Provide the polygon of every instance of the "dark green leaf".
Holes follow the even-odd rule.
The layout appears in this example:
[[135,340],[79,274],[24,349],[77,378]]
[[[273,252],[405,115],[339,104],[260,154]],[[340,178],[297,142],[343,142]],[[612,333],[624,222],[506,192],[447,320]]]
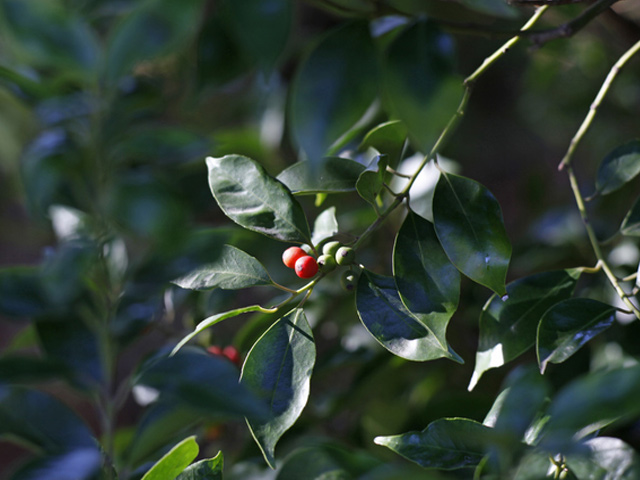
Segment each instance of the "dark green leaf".
[[640,173],[640,140],[634,140],[615,149],[606,156],[601,163],[598,170],[596,182],[596,192],[603,194],[608,194],[620,188]]
[[536,335],[539,322],[545,312],[553,305],[571,296],[581,272],[578,268],[540,273],[517,280],[507,285],[507,297],[504,299],[494,294],[484,307],[479,319],[480,335],[474,371],[469,387],[470,391],[476,385],[483,373],[487,370],[501,366],[517,357],[535,344]]
[[419,151],[428,152],[456,110],[462,96],[462,82],[452,75],[454,51],[452,38],[440,31],[434,22],[426,21],[418,21],[406,29],[395,38],[389,47],[384,65],[384,74],[386,86],[386,93],[393,112],[407,127],[410,137]]
[[377,171],[367,170],[361,173],[356,183],[356,189],[361,197],[372,205],[376,206],[379,195],[383,189],[383,185],[387,174],[386,169],[388,162],[386,155],[378,156],[377,167]]
[[100,472],[103,464],[103,459],[99,450],[94,447],[86,447],[73,449],[57,455],[49,455],[38,457],[34,460],[28,462],[20,467],[18,471],[12,474],[11,480],[49,480],[59,478],[61,472],[67,473],[72,472],[74,480],[94,480]]
[[301,243],[310,243],[309,227],[303,209],[285,186],[267,174],[263,167],[247,157],[236,155],[228,155],[220,158],[207,157],[209,184],[214,197],[225,214],[235,222],[247,229],[255,231],[282,241]]
[[621,225],[620,230],[623,235],[634,236],[640,236],[640,196],[634,204],[625,217]]
[[229,245],[224,245],[220,257],[216,262],[204,265],[194,270],[181,278],[174,280],[175,284],[185,289],[202,290],[215,288],[228,289],[240,289],[255,286],[274,284],[264,266],[255,258],[240,249]]
[[315,361],[316,351],[312,332],[302,309],[298,308],[279,320],[260,337],[249,352],[242,369],[241,385],[246,386],[258,395],[268,405],[269,415],[263,420],[248,419],[247,423],[269,466],[275,469],[275,446],[284,433],[296,422],[307,402],[310,386],[310,380]]
[[55,359],[13,355],[5,355],[0,358],[0,384],[20,384],[28,382],[37,382],[72,377],[70,370],[61,362]]
[[142,480],[162,480],[175,479],[197,456],[199,452],[199,448],[194,435],[185,439],[176,445],[151,467],[142,478]]
[[343,25],[325,35],[299,68],[291,90],[290,115],[289,124],[292,130],[292,136],[305,152],[312,165],[316,165],[328,151],[329,147],[336,142],[363,117],[376,98],[378,89],[376,53],[369,32],[368,24],[364,22],[355,22]]
[[517,8],[507,4],[504,0],[458,0],[467,7],[478,12],[503,17],[517,18],[519,13]]
[[400,120],[394,120],[380,124],[367,133],[359,147],[360,151],[370,147],[376,149],[379,153],[387,156],[390,167],[395,168],[400,162],[407,136],[407,128]]
[[563,363],[592,338],[606,329],[614,323],[616,308],[595,300],[584,298],[571,298],[563,301],[551,307],[544,315],[539,323],[537,335],[537,354],[541,372],[545,370],[548,363]]
[[338,223],[336,217],[336,207],[329,207],[321,212],[315,219],[312,237],[312,245],[318,245],[325,239],[329,238],[338,233]]
[[327,157],[322,160],[318,160],[314,171],[310,162],[305,161],[296,163],[281,172],[276,178],[282,182],[295,194],[336,193],[354,191],[358,178],[365,168],[362,164],[349,159],[338,157]]
[[364,270],[360,276],[357,286],[356,295],[356,305],[360,319],[366,328],[381,345],[394,354],[406,359],[416,361],[425,361],[440,358],[449,358],[455,361],[461,362],[460,357],[449,348],[445,340],[440,338],[430,329],[428,325],[417,316],[412,314],[403,304],[398,293],[393,277],[387,277]]
[[444,339],[448,322],[458,306],[460,283],[460,274],[448,259],[439,242],[432,223],[410,211],[397,235],[394,248],[393,260],[394,276],[400,297],[408,310],[419,317],[446,346]]
[[426,468],[436,468],[449,470],[473,466],[478,464],[485,454],[488,447],[491,429],[475,421],[461,418],[443,418],[430,423],[425,430],[418,432],[409,432],[404,434],[392,436],[379,436],[374,439],[375,443],[389,448],[400,455]]
[[3,315],[12,316],[23,317],[34,316],[46,312],[48,306],[47,295],[41,280],[40,269],[33,267],[7,267],[0,270],[0,311]]
[[191,465],[184,470],[175,480],[222,480],[223,478],[222,474],[223,470],[223,461],[224,457],[221,451],[215,457],[208,459],[202,460]]
[[486,286],[500,295],[505,295],[505,280],[511,254],[511,245],[506,233],[499,204],[489,190],[479,183],[467,178],[442,172],[435,189],[433,201],[433,212],[435,229],[444,250],[454,265],[464,274],[476,282]]

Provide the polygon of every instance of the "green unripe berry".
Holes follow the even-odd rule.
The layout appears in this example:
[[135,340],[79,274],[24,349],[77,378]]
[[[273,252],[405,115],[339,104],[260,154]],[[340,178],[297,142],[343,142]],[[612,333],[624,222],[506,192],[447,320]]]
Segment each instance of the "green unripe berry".
[[345,291],[350,292],[354,290],[357,282],[358,274],[355,270],[349,269],[342,274],[341,279],[341,286]]
[[355,259],[355,252],[352,248],[348,247],[340,247],[337,251],[335,257],[337,265],[349,265],[353,263]]
[[333,271],[337,265],[335,260],[332,255],[323,254],[318,258],[317,262],[320,272],[327,273]]
[[341,243],[337,241],[332,241],[327,243],[323,246],[322,253],[325,255],[329,255],[333,257],[337,254],[336,253],[341,246]]

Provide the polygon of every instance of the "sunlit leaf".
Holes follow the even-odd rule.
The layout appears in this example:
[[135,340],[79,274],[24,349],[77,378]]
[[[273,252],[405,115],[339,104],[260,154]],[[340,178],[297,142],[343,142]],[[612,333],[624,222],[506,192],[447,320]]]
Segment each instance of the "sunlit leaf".
[[640,236],[640,198],[638,198],[623,220],[621,225],[620,230],[624,235],[633,236]]
[[275,469],[275,446],[284,433],[296,422],[306,404],[309,395],[311,375],[315,361],[316,351],[312,332],[302,309],[298,308],[279,320],[260,337],[249,352],[242,370],[241,385],[248,387],[266,403],[269,413],[264,420],[254,419],[247,419],[248,425],[269,466]]
[[634,480],[640,477],[640,457],[634,448],[618,438],[606,437],[596,437],[588,440],[581,445],[581,452],[567,457],[566,463],[579,480]]
[[336,193],[354,191],[356,187],[356,182],[361,173],[365,170],[365,166],[355,161],[346,158],[336,157],[328,157],[317,161],[313,167],[310,162],[306,161],[296,163],[284,170],[276,178],[289,188],[293,193],[298,194]]
[[312,240],[313,245],[317,245],[327,238],[329,238],[338,233],[338,223],[336,217],[336,207],[329,207],[321,212],[316,218],[313,229]]
[[381,154],[386,155],[390,166],[395,168],[400,161],[407,137],[407,128],[400,120],[393,120],[378,125],[367,133],[361,143],[359,149],[364,150],[370,147],[374,148]]
[[488,189],[474,180],[442,172],[434,191],[433,212],[435,229],[444,250],[454,265],[464,274],[476,282],[486,286],[500,295],[505,295],[505,280],[512,249],[505,230],[500,205]]
[[537,354],[541,372],[545,370],[548,363],[562,363],[570,357],[587,342],[613,324],[616,310],[614,307],[598,301],[586,298],[574,298],[565,300],[551,307],[544,315],[539,323],[537,335]]
[[367,170],[361,173],[356,183],[356,189],[361,197],[372,205],[376,205],[378,197],[382,191],[385,179],[389,175],[386,171],[388,163],[388,159],[386,155],[382,155],[378,157],[376,172],[372,170]]
[[635,140],[618,147],[608,154],[602,161],[599,167],[596,180],[596,192],[603,194],[608,194],[620,188],[640,173],[640,140]]
[[215,457],[199,461],[186,468],[181,474],[176,477],[176,480],[222,480],[223,478],[222,471],[223,473],[223,462],[224,458],[222,452],[219,452]]
[[161,480],[174,479],[195,459],[199,452],[199,447],[194,436],[185,439],[176,445],[151,467],[142,478],[142,480]]
[[206,157],[209,174],[209,184],[214,197],[225,214],[231,219],[243,227],[283,241],[299,243],[310,243],[309,226],[301,206],[286,187],[268,174],[261,165],[246,157],[238,155],[228,155],[220,158]]

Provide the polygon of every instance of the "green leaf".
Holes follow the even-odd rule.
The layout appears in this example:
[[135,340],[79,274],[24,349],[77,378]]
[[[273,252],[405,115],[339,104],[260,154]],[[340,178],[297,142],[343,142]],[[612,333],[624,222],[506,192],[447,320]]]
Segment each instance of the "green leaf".
[[192,332],[187,335],[175,346],[170,355],[173,356],[189,341],[201,332],[206,329],[226,319],[231,318],[246,313],[259,311],[263,311],[264,309],[258,305],[253,305],[251,306],[243,307],[214,315],[206,318],[197,325],[193,332]]
[[202,460],[191,465],[184,470],[181,474],[176,477],[176,480],[223,480],[223,464],[224,458],[222,452],[219,452],[215,457],[208,459]]
[[587,342],[614,323],[616,308],[598,301],[586,298],[571,298],[563,301],[551,307],[544,315],[539,324],[537,334],[537,352],[540,371],[543,373],[548,363],[561,363],[568,359]]
[[199,448],[194,435],[185,439],[176,445],[147,471],[141,480],[162,480],[175,479],[197,456],[199,452]]
[[602,194],[608,194],[620,188],[640,173],[640,140],[634,140],[615,149],[604,158],[599,167],[596,180],[596,192]]
[[296,422],[306,404],[309,395],[310,381],[315,360],[316,352],[313,335],[302,309],[296,308],[269,328],[258,340],[251,349],[242,368],[241,385],[246,386],[258,395],[266,404],[269,410],[268,416],[263,420],[248,419],[247,422],[253,436],[261,450],[268,465],[275,469],[275,446],[284,433]]
[[228,289],[240,289],[255,286],[272,285],[273,282],[264,266],[255,258],[240,249],[226,244],[222,249],[221,256],[216,262],[204,265],[171,282],[185,289],[202,290],[215,288]]
[[243,227],[282,241],[298,243],[310,243],[309,227],[303,209],[286,187],[268,174],[261,165],[246,157],[238,155],[228,155],[220,158],[206,157],[209,174],[209,183],[212,194],[223,212],[231,219]]
[[69,379],[73,377],[72,372],[59,360],[45,357],[41,358],[21,355],[6,355],[6,349],[0,360],[0,384],[7,384],[16,383],[23,384],[29,382],[38,382],[52,380]]
[[632,236],[640,236],[640,196],[636,201],[623,220],[621,225],[620,230],[623,235]]
[[449,358],[455,361],[461,362],[460,357],[448,347],[445,340],[440,338],[431,330],[427,324],[409,311],[402,302],[398,293],[393,277],[382,276],[363,269],[358,282],[356,292],[356,306],[360,320],[375,339],[385,348],[397,356],[414,361],[425,361],[440,358]]
[[49,305],[46,292],[41,278],[40,268],[34,267],[7,267],[0,269],[0,311],[3,315],[19,317],[35,316],[46,312]]
[[392,120],[376,126],[366,134],[359,147],[360,150],[365,150],[370,147],[375,149],[381,154],[386,155],[390,166],[394,168],[399,164],[408,134],[406,126],[400,120]]
[[290,117],[289,123],[293,137],[301,149],[305,151],[309,161],[315,166],[335,143],[364,116],[376,98],[378,89],[376,53],[369,32],[368,24],[364,21],[345,24],[327,33],[300,66],[291,88]]
[[410,137],[417,149],[423,152],[429,151],[456,110],[462,96],[462,82],[452,74],[453,68],[454,51],[452,38],[439,30],[434,22],[420,20],[411,25],[398,35],[389,46],[384,63],[384,75],[387,97],[393,113],[406,125]]
[[393,259],[393,268],[395,280],[402,301],[409,311],[418,316],[433,331],[435,336],[446,346],[445,335],[448,322],[457,309],[460,289],[460,274],[448,259],[439,242],[432,224],[410,210],[395,240]]
[[573,381],[559,391],[552,400],[548,410],[550,419],[546,426],[540,446],[549,451],[570,451],[576,447],[576,442],[588,435],[621,418],[632,418],[640,414],[640,364],[628,367],[602,372],[592,372]]
[[504,2],[504,0],[458,0],[463,4],[470,9],[474,10],[481,13],[502,17],[517,18],[519,14],[518,9]]
[[365,170],[365,166],[355,161],[346,158],[336,157],[326,157],[313,165],[307,161],[295,163],[281,172],[276,178],[296,194],[337,193],[354,191],[359,176]]
[[92,480],[99,478],[100,472],[104,473],[103,466],[104,461],[100,451],[94,447],[69,450],[57,455],[50,455],[40,456],[21,465],[19,469],[11,475],[10,480],[48,480],[58,478],[62,472],[66,473],[71,472],[74,480]]
[[476,282],[488,287],[500,295],[506,294],[505,281],[512,248],[506,233],[499,204],[489,190],[479,183],[467,178],[442,172],[435,189],[433,201],[433,212],[435,229],[444,250],[454,265],[464,274]]
[[484,456],[489,445],[488,439],[491,429],[475,421],[462,418],[442,418],[431,423],[421,432],[409,432],[404,434],[392,436],[379,436],[374,439],[375,443],[386,447],[413,462],[425,468],[436,468],[449,470],[473,466],[477,465]]
[[572,472],[581,480],[634,480],[640,477],[640,457],[633,447],[618,438],[606,437],[598,437],[586,441],[581,445],[582,450],[579,454],[567,456],[566,462]]
[[315,219],[312,237],[312,244],[317,245],[326,239],[329,238],[338,233],[338,223],[336,217],[336,207],[329,207],[321,212]]
[[485,305],[480,316],[479,324],[480,332],[475,368],[469,386],[469,390],[473,389],[485,371],[501,366],[517,357],[535,344],[538,325],[543,315],[550,307],[572,295],[581,271],[577,269],[569,269],[541,273],[519,279],[507,285],[507,295],[504,299],[494,294]]
[[366,201],[376,207],[377,205],[378,198],[383,189],[384,182],[387,175],[386,168],[389,162],[385,154],[378,157],[377,164],[377,171],[366,170],[361,173],[356,183],[356,189],[361,197]]

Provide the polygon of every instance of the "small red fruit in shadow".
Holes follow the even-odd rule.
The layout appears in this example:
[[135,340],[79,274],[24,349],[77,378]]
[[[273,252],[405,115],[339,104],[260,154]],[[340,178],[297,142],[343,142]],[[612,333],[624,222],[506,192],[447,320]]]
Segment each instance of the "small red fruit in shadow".
[[294,268],[297,260],[302,257],[308,255],[303,249],[299,247],[294,246],[286,249],[282,256],[283,263],[289,268]]
[[315,276],[318,271],[318,265],[315,259],[309,255],[305,255],[297,260],[295,264],[295,272],[298,277],[306,279]]
[[212,345],[207,348],[208,353],[217,356],[223,357],[230,361],[238,366],[242,365],[241,364],[241,357],[238,351],[235,347],[231,346],[227,346],[223,348],[216,345]]

